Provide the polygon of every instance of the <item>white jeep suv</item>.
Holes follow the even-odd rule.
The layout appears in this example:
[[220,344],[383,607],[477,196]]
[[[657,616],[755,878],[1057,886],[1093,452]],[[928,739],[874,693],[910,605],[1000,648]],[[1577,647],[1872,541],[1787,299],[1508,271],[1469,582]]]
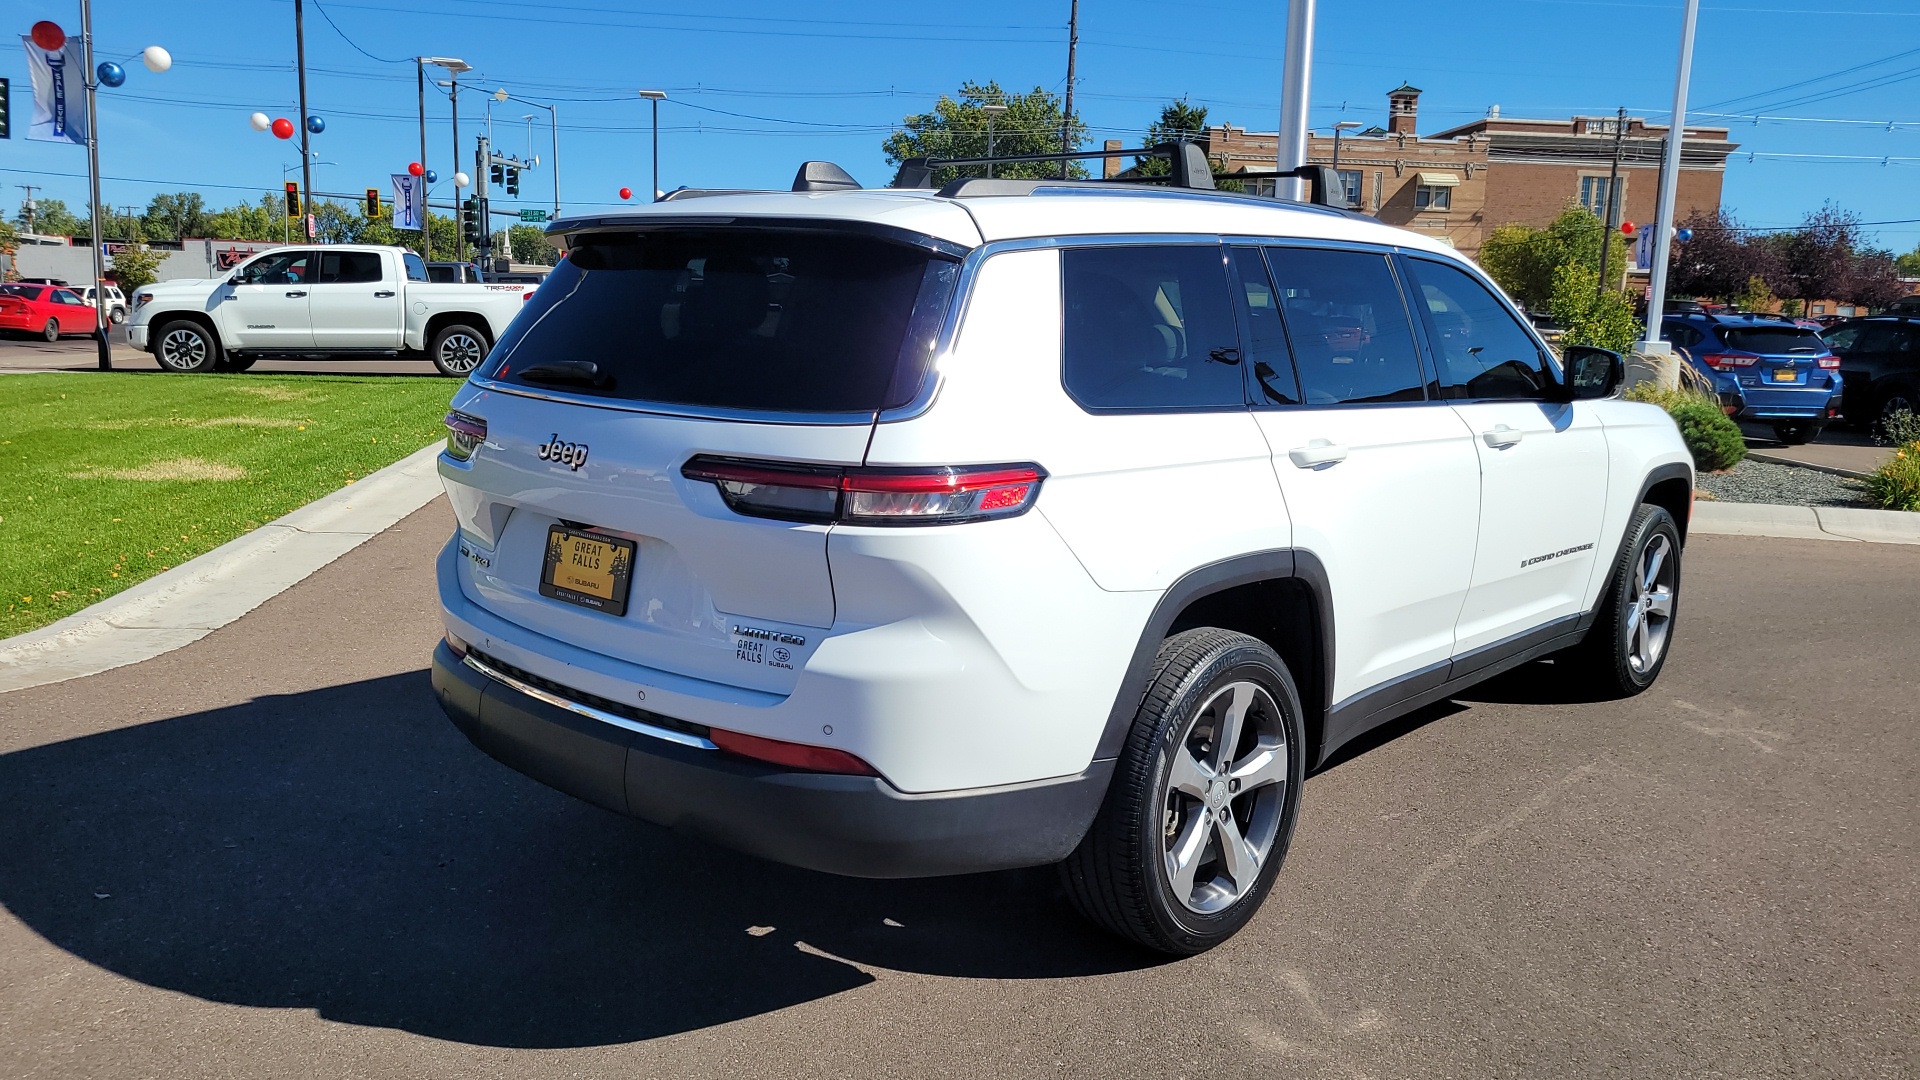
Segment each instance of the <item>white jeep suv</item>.
[[1285,858],[1306,774],[1368,729],[1532,659],[1615,697],[1645,689],[1661,670],[1673,629],[1693,475],[1686,447],[1661,409],[1618,399],[1619,356],[1584,348],[1557,359],[1482,273],[1434,240],[1337,210],[1236,195],[1069,182],[963,181],[935,190],[807,190],[713,194],[552,225],[567,256],[453,399],[440,469],[459,523],[436,568],[447,633],[432,678],[444,709],[478,747],[525,774],[598,805],[781,862],[859,877],[935,876],[1059,862],[1075,905],[1107,929],[1169,953],[1211,948],[1251,918]]

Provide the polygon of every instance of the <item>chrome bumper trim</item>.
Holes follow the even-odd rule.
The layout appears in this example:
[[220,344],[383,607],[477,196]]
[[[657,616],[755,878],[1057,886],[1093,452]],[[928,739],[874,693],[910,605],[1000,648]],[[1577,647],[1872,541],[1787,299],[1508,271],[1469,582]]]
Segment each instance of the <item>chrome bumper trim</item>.
[[468,654],[461,659],[464,665],[485,676],[534,699],[613,726],[679,745],[706,750],[717,750],[716,745],[708,739],[633,720],[571,700],[503,673]]

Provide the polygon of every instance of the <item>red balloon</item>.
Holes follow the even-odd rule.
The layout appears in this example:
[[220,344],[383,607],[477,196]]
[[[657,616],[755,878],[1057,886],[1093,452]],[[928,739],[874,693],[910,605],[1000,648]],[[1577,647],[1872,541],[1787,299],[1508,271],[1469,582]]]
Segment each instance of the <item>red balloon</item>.
[[295,131],[293,123],[285,118],[279,118],[274,120],[271,126],[272,133],[278,138],[283,140],[291,138]]
[[1635,230],[1635,225],[1629,221],[1623,221],[1620,226],[1620,230],[1623,235],[1632,236]]
[[418,162],[411,162],[408,167],[408,174],[415,177],[423,176],[425,170],[422,164]]
[[42,49],[52,52],[60,52],[66,41],[66,36],[63,30],[57,23],[50,21],[39,21],[32,25],[30,32],[31,40]]
[[632,190],[628,187],[622,187],[619,191],[619,197],[623,200],[629,200],[632,196]]

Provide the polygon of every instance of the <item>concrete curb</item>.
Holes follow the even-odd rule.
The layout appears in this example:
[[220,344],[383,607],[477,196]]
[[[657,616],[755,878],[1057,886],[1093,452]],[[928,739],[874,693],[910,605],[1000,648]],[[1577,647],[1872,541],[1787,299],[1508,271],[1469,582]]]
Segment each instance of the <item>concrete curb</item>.
[[1855,479],[1865,479],[1873,474],[1833,466],[1803,461],[1762,451],[1750,450],[1748,456],[1768,463],[1804,469]]
[[152,658],[188,644],[237,619],[430,502],[442,492],[435,462],[442,446],[436,443],[203,555],[41,629],[0,641],[0,693],[86,676]]
[[1689,530],[1696,534],[1749,536],[1920,545],[1920,513],[1836,507],[1812,507],[1771,504],[1696,501]]

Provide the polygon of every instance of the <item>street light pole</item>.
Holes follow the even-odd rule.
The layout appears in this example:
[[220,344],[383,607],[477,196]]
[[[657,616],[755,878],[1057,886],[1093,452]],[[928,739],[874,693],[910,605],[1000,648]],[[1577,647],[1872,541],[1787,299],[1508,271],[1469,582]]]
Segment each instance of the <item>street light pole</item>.
[[294,0],[299,103],[299,126],[303,164],[303,238],[311,241],[310,226],[312,211],[312,181],[310,165],[310,141],[311,133],[308,127],[308,112],[304,58],[303,7],[302,0]]
[[659,102],[667,97],[666,92],[658,90],[640,90],[640,96],[649,100],[652,105],[652,201],[659,201],[661,193],[659,175],[658,108]]
[[96,80],[94,54],[94,40],[91,30],[91,0],[81,0],[82,32],[85,69],[83,73],[87,119],[87,139],[91,204],[90,216],[95,305],[95,337],[97,345],[97,365],[99,370],[112,370],[111,348],[108,327],[102,230],[102,212],[98,147],[98,112],[96,104]]
[[[1316,0],[1289,0],[1284,62],[1280,129],[1277,142],[1277,169],[1284,174],[1306,164],[1308,141],[1308,115]],[[1276,182],[1276,197],[1304,202],[1304,180],[1284,178]]]
[[[424,73],[425,57],[416,57],[420,154],[420,162],[423,173],[418,183],[425,185],[424,172],[427,161],[427,141],[425,111],[425,80]],[[430,230],[429,221],[422,220],[422,261],[431,261]],[[424,207],[425,201],[424,196],[422,202]]]
[[[982,107],[982,111],[987,115],[987,135],[986,156],[991,159],[995,153],[995,119],[1008,111],[1008,106],[1001,104],[990,104]],[[991,179],[994,175],[994,163],[990,160],[986,164],[986,176]]]
[[1636,346],[1641,352],[1664,354],[1671,349],[1660,337],[1678,179],[1684,140],[1685,116],[1699,0],[1686,0],[1679,62],[1671,121],[1661,173],[1659,207],[1655,223],[1653,265],[1650,269],[1646,339]]
[[[457,58],[439,56],[416,57],[419,72],[421,165],[423,170],[422,183],[426,183],[424,173],[427,168],[427,142],[424,109],[424,66],[431,65],[445,69],[450,75],[449,85],[452,91],[454,148],[453,165],[455,177],[459,174],[459,156],[457,98],[457,74],[470,70],[472,66]],[[430,253],[430,227],[431,209],[427,208],[422,222],[423,242],[423,253]],[[463,248],[464,238],[460,230],[456,228],[456,257],[463,260]],[[456,185],[454,201],[457,216],[459,201],[459,190]],[[423,254],[423,258],[430,258],[430,254]],[[428,201],[423,197],[423,207]]]

